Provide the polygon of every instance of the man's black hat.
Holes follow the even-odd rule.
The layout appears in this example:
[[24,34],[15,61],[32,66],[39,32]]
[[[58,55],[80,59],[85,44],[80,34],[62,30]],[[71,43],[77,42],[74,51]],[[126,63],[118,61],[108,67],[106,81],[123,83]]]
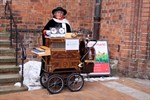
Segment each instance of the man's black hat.
[[58,7],[56,8],[52,10],[52,12],[53,16],[56,11],[60,11],[64,12],[64,15],[68,14],[67,13],[67,11],[61,7]]

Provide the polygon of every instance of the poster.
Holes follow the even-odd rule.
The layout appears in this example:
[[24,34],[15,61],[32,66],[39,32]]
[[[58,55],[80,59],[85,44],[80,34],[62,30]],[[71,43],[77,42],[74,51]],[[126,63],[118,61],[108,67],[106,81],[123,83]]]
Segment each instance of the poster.
[[95,60],[94,58],[95,61],[93,71],[94,72],[89,74],[92,74],[105,75],[109,75],[111,71],[110,70],[109,58],[108,47],[107,41],[97,41],[97,44],[95,41],[91,41],[88,43],[88,47],[92,47],[94,44],[95,54]]

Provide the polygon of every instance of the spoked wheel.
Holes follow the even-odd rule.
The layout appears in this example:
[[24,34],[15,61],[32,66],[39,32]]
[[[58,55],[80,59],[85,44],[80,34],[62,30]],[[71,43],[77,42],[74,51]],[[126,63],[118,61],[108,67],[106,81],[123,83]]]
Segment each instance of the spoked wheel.
[[49,75],[48,73],[44,72],[41,74],[40,81],[41,85],[45,88],[47,87],[47,83]]
[[84,84],[84,80],[82,76],[81,75],[77,73],[74,73],[70,75],[67,77],[67,85],[69,90],[73,92],[75,92],[81,90],[81,88],[82,88]]
[[47,88],[50,93],[54,94],[58,93],[62,91],[64,87],[64,81],[62,77],[60,75],[54,74],[55,75],[51,75],[48,80],[47,83]]

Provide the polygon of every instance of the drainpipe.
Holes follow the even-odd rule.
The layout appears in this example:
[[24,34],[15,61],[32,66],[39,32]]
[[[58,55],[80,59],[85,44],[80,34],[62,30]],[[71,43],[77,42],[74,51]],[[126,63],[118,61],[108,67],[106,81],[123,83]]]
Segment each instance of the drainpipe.
[[94,17],[94,21],[93,34],[93,39],[98,40],[99,40],[100,32],[99,34],[100,30],[100,21],[101,17],[100,19],[101,15],[101,8],[102,0],[96,0],[95,5],[95,10]]

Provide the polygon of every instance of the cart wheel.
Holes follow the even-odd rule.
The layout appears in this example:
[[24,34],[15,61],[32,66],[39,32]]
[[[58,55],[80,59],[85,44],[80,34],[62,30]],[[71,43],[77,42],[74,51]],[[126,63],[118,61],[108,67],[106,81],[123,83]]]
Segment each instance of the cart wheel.
[[69,90],[73,92],[75,92],[81,90],[82,86],[83,88],[84,83],[84,79],[83,78],[80,74],[77,73],[73,73],[67,77],[67,85]]
[[47,83],[47,88],[50,93],[54,94],[58,93],[62,91],[64,87],[64,81],[60,75],[56,74],[52,75],[51,75],[48,80]]
[[45,88],[46,88],[49,75],[49,74],[44,72],[41,74],[40,81],[41,85]]

